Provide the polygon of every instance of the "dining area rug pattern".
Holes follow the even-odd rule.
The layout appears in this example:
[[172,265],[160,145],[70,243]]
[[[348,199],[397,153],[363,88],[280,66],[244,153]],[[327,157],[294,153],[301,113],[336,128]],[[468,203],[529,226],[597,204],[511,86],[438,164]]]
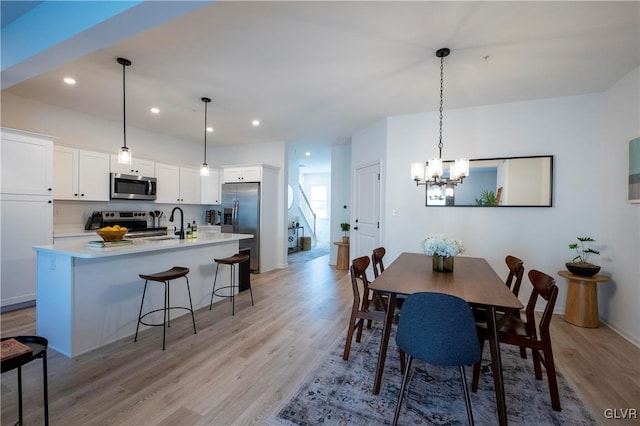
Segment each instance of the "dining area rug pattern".
[[[370,329],[364,329],[361,343],[353,342],[348,361],[342,359],[346,335],[346,331],[333,346],[328,356],[319,362],[298,387],[279,407],[267,421],[272,425],[391,425],[402,379],[399,353],[395,344],[395,329],[392,329],[380,394],[374,395],[372,391],[381,335],[381,324]],[[543,380],[535,380],[530,350],[526,359],[521,359],[518,348],[502,345],[501,350],[508,420],[510,425],[597,425],[597,421],[561,374],[557,373],[562,412],[552,411],[546,374],[543,367]],[[459,370],[455,367],[432,366],[414,358],[399,420],[399,425],[459,425],[468,424]],[[484,349],[478,393],[470,392],[475,423],[479,425],[494,425],[498,423],[488,343]],[[466,367],[467,383],[471,386],[472,367]]]

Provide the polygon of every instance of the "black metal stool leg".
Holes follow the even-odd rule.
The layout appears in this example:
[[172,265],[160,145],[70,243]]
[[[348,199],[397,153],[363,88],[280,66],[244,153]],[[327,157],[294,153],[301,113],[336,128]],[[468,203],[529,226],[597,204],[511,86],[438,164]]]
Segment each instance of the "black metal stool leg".
[[137,341],[137,337],[141,320],[142,314],[143,305],[146,292],[147,284],[148,282],[149,281],[145,280],[145,284],[143,292],[142,300],[141,302],[139,314],[134,341],[135,342]]
[[190,292],[190,289],[188,277],[185,275],[186,282],[187,286],[188,294],[190,303],[190,307],[192,318],[194,330],[194,334],[197,334],[195,322],[194,312],[193,311],[192,300]]
[[212,308],[213,299],[215,292],[215,288],[217,279],[218,269],[220,265],[219,262],[216,267],[216,272],[215,272],[213,288],[211,297],[210,306],[210,311]]
[[48,426],[49,422],[48,403],[48,390],[47,367],[47,353],[48,352],[44,351],[42,360],[43,366],[43,370],[44,402],[44,414],[45,426]]
[[22,395],[22,369],[20,365],[18,368],[17,376],[18,374],[18,387],[19,417],[18,424],[21,425],[23,424],[23,416]]
[[236,315],[235,314],[235,265],[233,264],[229,266],[231,267],[230,275],[231,279],[230,284],[231,295],[232,305],[232,316]]
[[169,311],[168,310],[168,282],[166,281],[164,282],[165,286],[164,304],[163,321],[163,351],[165,350],[166,330],[167,319]]

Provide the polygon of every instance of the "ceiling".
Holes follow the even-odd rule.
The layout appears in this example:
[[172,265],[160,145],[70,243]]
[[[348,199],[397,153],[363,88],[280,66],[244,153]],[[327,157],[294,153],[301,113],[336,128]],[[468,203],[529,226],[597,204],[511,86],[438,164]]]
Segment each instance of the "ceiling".
[[[640,2],[397,2],[225,2],[203,3],[201,8],[91,52],[5,89],[10,93],[117,121],[122,121],[122,67],[115,61],[120,55],[134,62],[126,71],[127,124],[182,139],[187,143],[202,143],[204,107],[200,97],[211,97],[208,122],[216,129],[207,139],[209,144],[220,145],[288,141],[298,154],[313,153],[301,161],[310,165],[316,152],[326,160],[331,145],[348,143],[351,135],[384,117],[439,109],[439,61],[434,52],[441,47],[450,47],[451,55],[445,59],[444,98],[445,109],[601,92],[640,65]],[[62,84],[63,76],[73,76],[78,82],[72,87]],[[162,111],[156,116],[148,111],[153,105]],[[253,118],[262,121],[259,127],[250,126]]]

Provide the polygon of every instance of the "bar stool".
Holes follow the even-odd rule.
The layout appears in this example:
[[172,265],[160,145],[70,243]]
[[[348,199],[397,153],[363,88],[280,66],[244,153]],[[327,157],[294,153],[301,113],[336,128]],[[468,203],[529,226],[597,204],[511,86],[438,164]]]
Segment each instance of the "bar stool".
[[[238,287],[235,283],[235,268],[237,264],[249,261],[251,255],[243,253],[239,253],[226,258],[214,258],[214,262],[217,263],[210,305],[210,310],[212,309],[213,299],[214,295],[220,297],[226,297],[231,299],[232,305],[232,315],[235,315],[235,288]],[[230,285],[216,288],[217,275],[220,264],[230,265]],[[251,296],[251,301],[253,307],[254,305],[253,297],[250,282],[249,284],[249,288]],[[220,294],[220,290],[230,289],[230,294]]]
[[[19,342],[33,349],[30,353],[6,360],[1,362],[1,372],[3,373],[17,368],[18,386],[18,413],[19,419],[16,424],[23,425],[22,394],[22,366],[38,358],[42,358],[43,377],[44,420],[45,425],[49,425],[48,408],[48,392],[47,369],[47,353],[48,341],[46,338],[38,336],[18,336],[13,338]],[[12,337],[1,338],[4,341]]]
[[[174,267],[169,270],[157,273],[147,275],[143,274],[139,274],[140,278],[145,280],[145,285],[142,298],[134,342],[137,341],[137,337],[140,324],[151,326],[163,326],[163,345],[162,349],[165,350],[166,327],[170,327],[170,309],[183,309],[191,312],[194,330],[194,334],[197,334],[188,278],[189,269],[184,267]],[[160,282],[164,284],[164,307],[159,309],[152,310],[144,314],[142,312],[148,281]],[[169,281],[182,277],[186,278],[190,307],[170,307],[170,300]],[[163,322],[154,324],[144,322],[143,320],[146,316],[163,310]]]

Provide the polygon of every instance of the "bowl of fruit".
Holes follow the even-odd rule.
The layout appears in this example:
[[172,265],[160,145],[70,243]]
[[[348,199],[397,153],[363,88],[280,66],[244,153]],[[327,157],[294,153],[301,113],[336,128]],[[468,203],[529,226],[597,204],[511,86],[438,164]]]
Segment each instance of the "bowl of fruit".
[[120,227],[119,225],[109,226],[101,228],[95,232],[106,242],[121,241],[124,236],[127,233],[128,229],[124,227]]

